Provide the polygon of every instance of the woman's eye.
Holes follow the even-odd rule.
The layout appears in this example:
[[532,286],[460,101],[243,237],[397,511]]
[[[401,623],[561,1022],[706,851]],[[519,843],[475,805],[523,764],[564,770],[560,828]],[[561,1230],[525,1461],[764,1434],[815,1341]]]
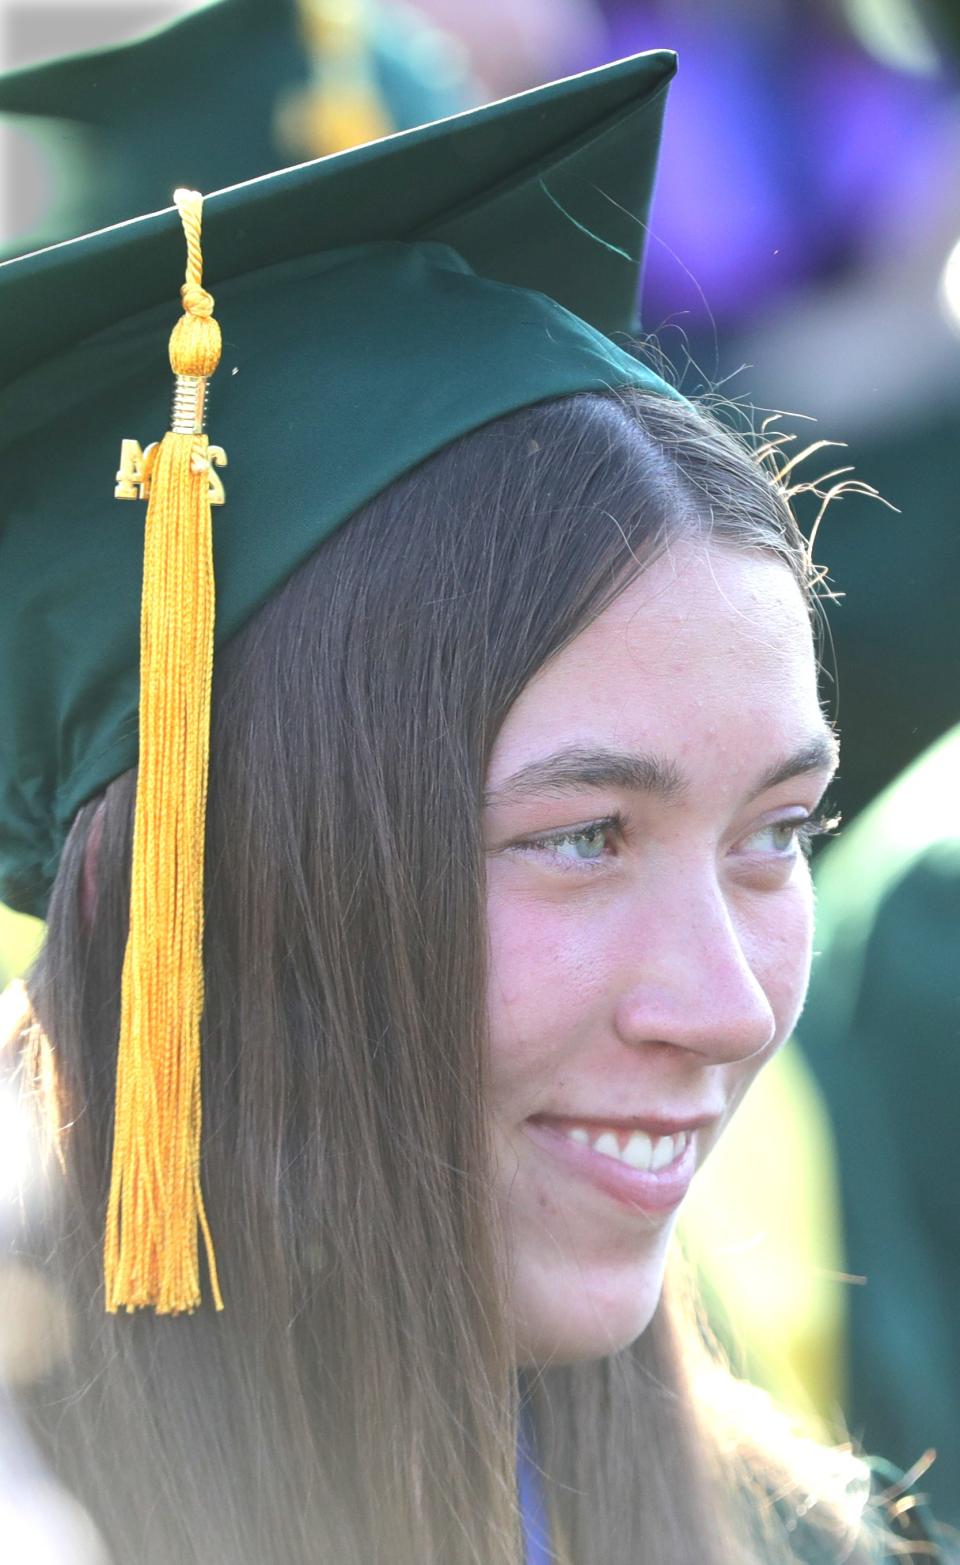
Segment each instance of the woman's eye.
[[834,831],[839,823],[839,817],[830,815],[821,810],[804,817],[771,822],[746,839],[748,844],[780,858],[792,858],[799,852],[809,856],[814,838]]
[[616,818],[609,818],[577,828],[526,839],[514,845],[517,849],[542,856],[564,867],[595,863],[611,856],[615,848],[615,837],[619,828]]
[[766,841],[775,852],[783,855],[793,853],[803,842],[802,829],[806,823],[802,821],[783,821],[770,824],[754,835],[752,840],[761,844]]

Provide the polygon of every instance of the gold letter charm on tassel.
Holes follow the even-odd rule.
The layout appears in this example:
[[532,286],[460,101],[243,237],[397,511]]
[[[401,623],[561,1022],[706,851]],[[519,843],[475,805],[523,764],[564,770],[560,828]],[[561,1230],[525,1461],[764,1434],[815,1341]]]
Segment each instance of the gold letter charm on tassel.
[[211,464],[224,465],[227,457],[203,433],[208,378],[220,359],[220,336],[210,295],[203,289],[200,232],[202,197],[178,190],[175,196],[188,245],[187,274],[181,294],[185,311],[170,338],[170,362],[176,378],[171,428],[160,443],[142,452],[136,440],[123,441],[116,493],[119,498],[148,498],[141,615],[140,740],[133,852],[130,924],[123,971],[113,1156],[104,1248],[106,1307],[111,1311],[151,1306],[160,1314],[194,1310],[201,1302],[199,1238],[203,1238],[213,1303],[222,1309],[216,1262],[200,1182],[201,1112],[200,1030],[203,1005],[203,878],[214,623],[211,504],[224,496]]
[[116,474],[115,499],[147,499],[149,495],[149,478],[158,443],[154,442],[143,451],[137,441],[125,438],[121,444],[120,464]]
[[210,445],[207,449],[206,459],[195,459],[194,472],[207,472],[208,484],[208,496],[211,506],[225,504],[225,493],[223,483],[214,468],[227,466],[228,460],[225,452],[221,446]]

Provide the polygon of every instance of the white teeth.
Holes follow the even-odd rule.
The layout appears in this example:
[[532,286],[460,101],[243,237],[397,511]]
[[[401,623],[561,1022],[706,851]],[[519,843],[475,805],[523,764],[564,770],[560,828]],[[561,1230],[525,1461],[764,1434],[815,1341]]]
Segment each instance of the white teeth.
[[641,1131],[636,1131],[631,1136],[622,1154],[622,1158],[631,1168],[647,1171],[653,1166],[654,1148],[653,1143],[649,1135]]
[[651,1167],[654,1171],[666,1166],[674,1160],[674,1137],[667,1136],[659,1139],[653,1151],[653,1156]]
[[591,1145],[594,1151],[622,1162],[638,1171],[657,1171],[675,1162],[687,1148],[690,1133],[683,1132],[677,1135],[652,1138],[645,1132],[638,1130],[632,1133],[622,1150],[616,1133],[609,1131],[594,1135],[581,1125],[565,1131],[567,1138],[582,1146]]

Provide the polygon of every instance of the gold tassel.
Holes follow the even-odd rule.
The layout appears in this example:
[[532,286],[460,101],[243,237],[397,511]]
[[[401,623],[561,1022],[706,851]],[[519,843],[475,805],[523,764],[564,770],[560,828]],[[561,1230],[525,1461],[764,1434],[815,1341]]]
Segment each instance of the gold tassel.
[[191,1311],[201,1303],[198,1239],[203,1236],[214,1305],[223,1307],[200,1181],[201,1091],[200,1025],[203,1006],[203,881],[214,619],[211,507],[223,494],[211,464],[227,460],[203,433],[207,380],[219,363],[221,342],[211,296],[203,289],[200,241],[202,199],[196,192],[178,191],[175,196],[188,244],[186,280],[181,292],[185,312],[170,337],[170,363],[176,377],[171,432],[142,455],[136,442],[124,441],[116,491],[119,498],[148,498],[141,611],[140,742],[133,852],[130,924],[123,971],[113,1156],[104,1250],[106,1306],[109,1311],[152,1306],[160,1314]]

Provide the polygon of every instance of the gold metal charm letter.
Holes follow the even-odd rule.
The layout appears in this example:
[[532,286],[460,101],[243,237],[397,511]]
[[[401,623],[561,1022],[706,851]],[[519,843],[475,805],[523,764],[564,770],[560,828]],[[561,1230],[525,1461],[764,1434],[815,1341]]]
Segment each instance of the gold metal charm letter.
[[153,454],[156,449],[156,441],[142,451],[139,442],[131,439],[124,439],[121,444],[120,465],[116,473],[115,497],[121,499],[147,499],[149,495],[149,478]]
[[209,467],[208,471],[209,493],[209,500],[211,505],[222,505],[225,501],[225,494],[223,482],[214,469],[228,465],[228,458],[223,448],[216,445],[209,445],[207,453]]

